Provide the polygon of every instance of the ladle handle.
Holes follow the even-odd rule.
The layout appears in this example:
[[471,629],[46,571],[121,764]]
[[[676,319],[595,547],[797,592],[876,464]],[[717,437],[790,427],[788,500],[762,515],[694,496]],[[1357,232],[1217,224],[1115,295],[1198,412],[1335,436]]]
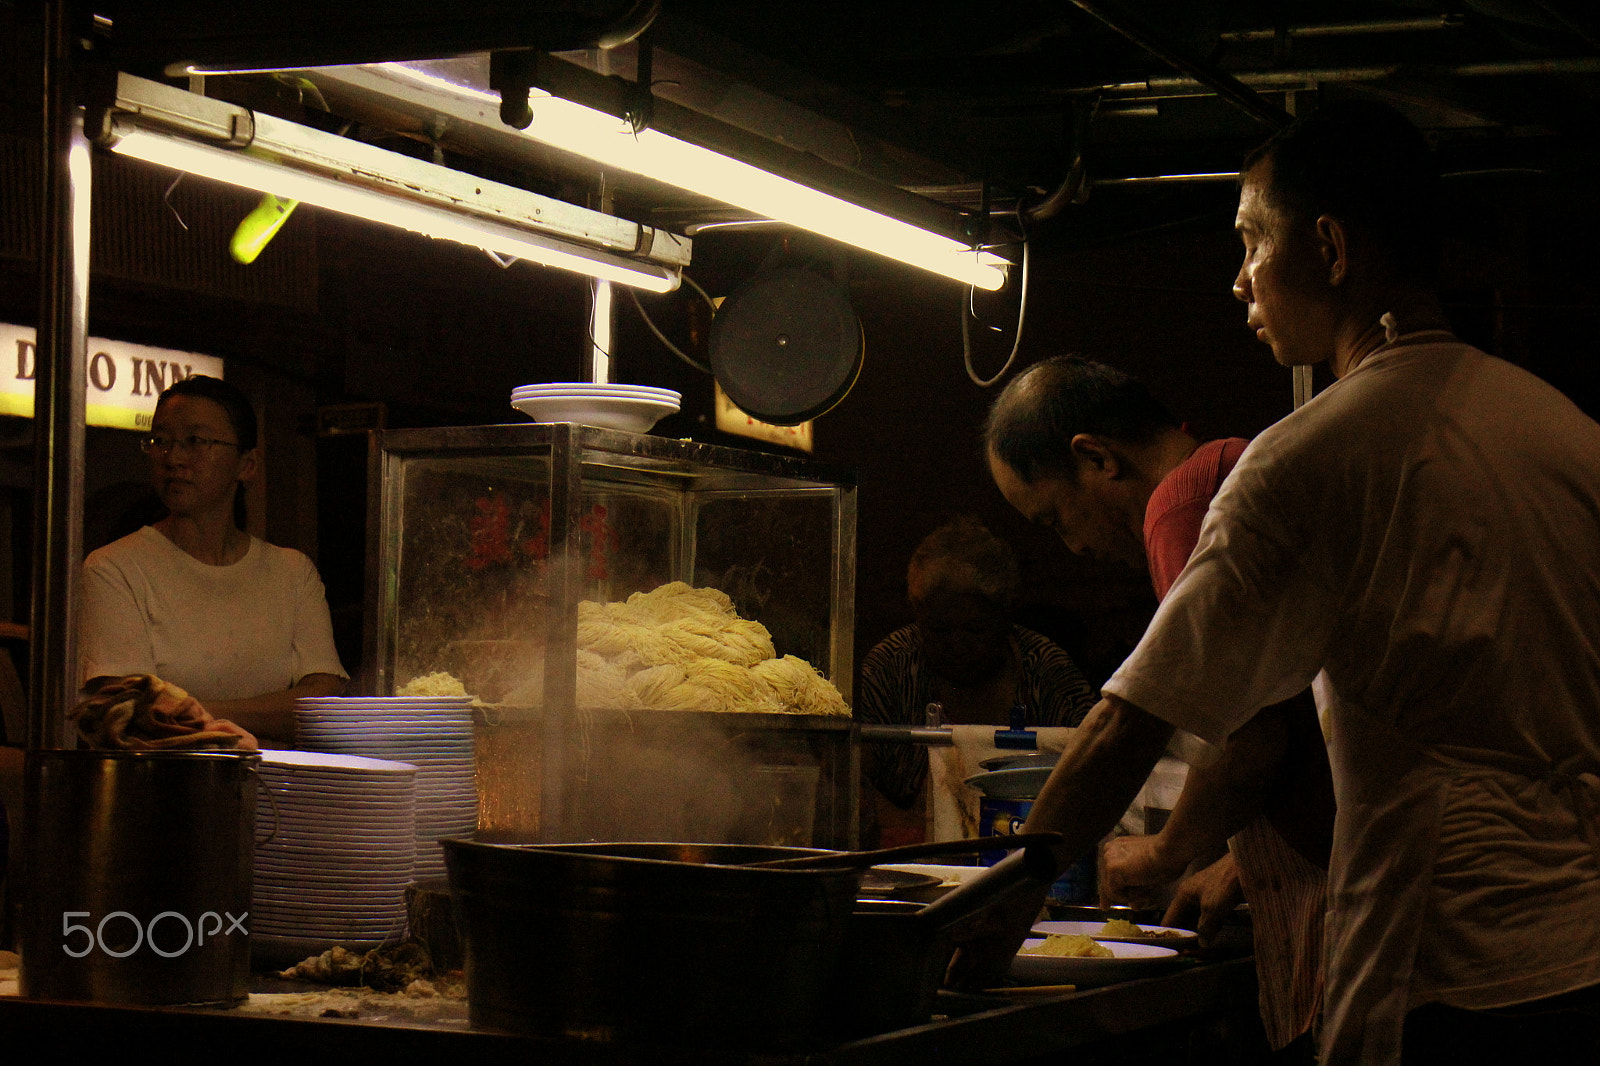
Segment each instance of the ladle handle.
[[745,864],[751,867],[774,869],[805,869],[858,868],[922,858],[1021,848],[1033,844],[1059,844],[1062,835],[1052,831],[1004,836],[972,838],[957,840],[927,842],[882,849],[796,857]]

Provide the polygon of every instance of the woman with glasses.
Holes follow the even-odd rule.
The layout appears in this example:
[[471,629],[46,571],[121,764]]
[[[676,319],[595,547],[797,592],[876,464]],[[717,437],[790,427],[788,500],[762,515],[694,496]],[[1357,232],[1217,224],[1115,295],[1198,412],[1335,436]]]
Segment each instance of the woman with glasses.
[[92,691],[107,678],[151,673],[188,691],[215,717],[232,720],[268,744],[292,741],[294,700],[299,697],[338,695],[347,679],[335,649],[323,585],[311,561],[301,552],[268,544],[245,532],[245,485],[260,474],[255,409],[239,389],[216,378],[196,376],[175,383],[159,397],[150,434],[140,439],[166,516],[90,554],[85,563],[79,650],[83,687]]

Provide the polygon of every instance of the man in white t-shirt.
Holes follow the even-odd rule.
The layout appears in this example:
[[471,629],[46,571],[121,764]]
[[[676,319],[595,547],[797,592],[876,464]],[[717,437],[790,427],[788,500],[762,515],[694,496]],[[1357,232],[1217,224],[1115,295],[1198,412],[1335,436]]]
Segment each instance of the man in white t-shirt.
[[[1194,555],[1036,802],[1026,829],[1063,831],[1066,856],[1084,850],[1115,821],[1176,726],[1220,745],[1258,710],[1314,682],[1328,737],[1338,808],[1329,878],[1324,1063],[1525,1061],[1529,1052],[1600,1062],[1600,509],[1600,427],[1538,378],[1454,340],[1434,298],[1436,173],[1420,134],[1387,108],[1348,105],[1297,121],[1246,162],[1236,226],[1247,250],[1234,293],[1249,305],[1248,323],[1285,366],[1329,362],[1337,383],[1252,442],[1214,500]],[[991,977],[1022,938],[1028,917],[1020,905],[1006,934],[966,948],[953,973],[959,979]]]

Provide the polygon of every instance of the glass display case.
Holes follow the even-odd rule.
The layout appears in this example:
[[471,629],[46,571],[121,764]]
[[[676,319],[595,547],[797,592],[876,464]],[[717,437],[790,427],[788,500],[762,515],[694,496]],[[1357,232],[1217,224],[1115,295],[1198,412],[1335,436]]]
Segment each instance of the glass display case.
[[535,841],[656,840],[856,846],[857,758],[850,717],[856,512],[854,474],[807,460],[564,423],[381,431],[372,437],[365,687],[384,696],[431,674],[450,673],[483,703],[478,735],[480,836]]

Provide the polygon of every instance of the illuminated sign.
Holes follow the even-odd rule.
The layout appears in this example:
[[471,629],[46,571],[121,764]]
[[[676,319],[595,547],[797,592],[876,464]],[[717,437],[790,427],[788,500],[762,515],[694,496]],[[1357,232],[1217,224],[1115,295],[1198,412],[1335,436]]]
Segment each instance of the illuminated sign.
[[[86,397],[86,424],[142,431],[150,428],[158,395],[175,381],[197,374],[223,378],[224,360],[215,357],[93,337],[88,342]],[[36,343],[35,329],[0,323],[0,414],[27,417],[33,416]]]
[[716,428],[723,432],[771,442],[809,453],[813,451],[813,422],[807,421],[794,426],[779,426],[756,419],[733,403],[719,385],[714,383],[714,408]]

